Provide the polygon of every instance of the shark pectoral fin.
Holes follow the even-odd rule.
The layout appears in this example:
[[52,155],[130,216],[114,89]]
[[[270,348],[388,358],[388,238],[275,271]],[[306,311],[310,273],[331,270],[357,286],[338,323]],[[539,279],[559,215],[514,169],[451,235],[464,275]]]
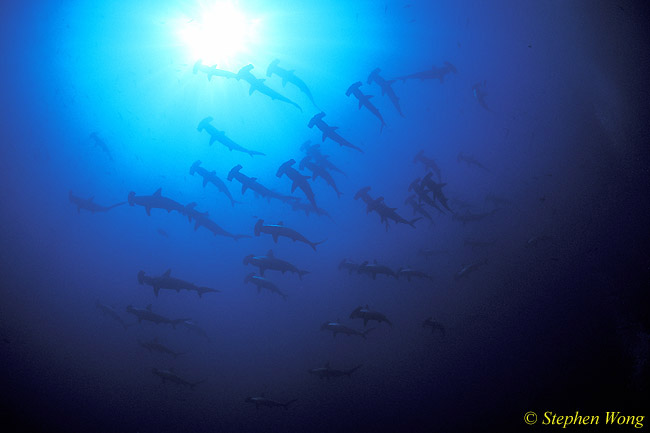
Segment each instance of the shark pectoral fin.
[[293,182],[291,189],[291,193],[295,192],[295,191],[298,186],[297,182]]
[[151,216],[151,209],[150,207],[146,207],[145,209],[148,216]]
[[205,187],[207,185],[208,181],[208,179],[204,177],[203,181],[202,185],[203,183],[203,187]]
[[159,293],[160,287],[154,286],[153,288],[155,296],[157,297]]
[[249,90],[249,96],[253,94],[256,89],[251,84],[251,86]]
[[279,242],[278,241],[278,235],[274,233],[272,236],[275,243]]

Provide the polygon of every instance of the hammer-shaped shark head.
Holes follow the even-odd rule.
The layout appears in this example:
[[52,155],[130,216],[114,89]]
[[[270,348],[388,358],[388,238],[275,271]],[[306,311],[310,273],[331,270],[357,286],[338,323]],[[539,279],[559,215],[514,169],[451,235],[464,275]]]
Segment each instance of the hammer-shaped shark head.
[[367,187],[362,188],[355,194],[354,199],[357,200],[360,198],[367,196],[369,191],[372,188],[369,186],[365,186]]
[[245,277],[244,282],[245,284],[250,282],[255,275],[256,275],[255,272],[251,272]]
[[308,153],[308,152],[311,147],[311,140],[306,140],[305,142],[301,144],[300,149],[302,151],[306,153]]
[[271,77],[271,76],[276,69],[279,63],[279,59],[274,59],[269,65],[267,69],[266,74],[267,77]]
[[248,254],[250,255],[245,256],[243,260],[243,264],[246,265],[248,265],[251,261],[251,259],[255,256],[252,254]]
[[198,131],[202,131],[204,129],[210,124],[213,119],[213,118],[209,116],[201,120],[197,128]]
[[196,61],[193,67],[193,73],[196,75],[199,69],[202,65],[202,59],[200,59]]
[[350,315],[349,318],[353,318],[360,317],[360,313],[363,307],[362,306],[358,306]]
[[201,164],[201,162],[202,161],[198,160],[194,162],[190,168],[190,175],[194,175],[194,174]]
[[351,93],[355,92],[354,91],[359,89],[362,84],[362,82],[360,81],[358,81],[349,86],[349,87],[346,92],[346,96],[348,96],[349,97]]
[[264,220],[259,218],[254,227],[254,232],[255,236],[260,236],[261,230],[263,226],[264,222]]
[[239,173],[240,169],[241,171],[242,165],[240,164],[238,164],[231,169],[227,177],[227,180],[231,182],[235,175],[235,174]]
[[323,116],[324,118],[326,114],[324,112],[320,112],[312,117],[309,122],[308,125],[309,128],[313,128],[313,127],[316,123],[317,122],[323,119]]
[[294,165],[296,161],[294,159],[290,159],[281,165],[277,171],[276,174],[277,177],[281,177],[287,170],[289,168]]
[[367,79],[367,84],[371,84],[372,82],[377,80],[378,75],[381,71],[381,69],[379,68],[375,68],[369,75]]

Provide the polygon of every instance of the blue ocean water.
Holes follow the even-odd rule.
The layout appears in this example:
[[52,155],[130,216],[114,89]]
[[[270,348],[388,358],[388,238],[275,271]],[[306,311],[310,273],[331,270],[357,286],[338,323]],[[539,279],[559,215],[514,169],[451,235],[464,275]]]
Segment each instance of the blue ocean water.
[[[648,56],[646,14],[639,2],[593,2],[257,1],[221,2],[193,1],[88,2],[64,0],[1,5],[2,83],[0,330],[3,374],[0,423],[6,431],[320,431],[335,432],[508,430],[524,428],[525,412],[600,415],[615,408],[626,415],[643,415],[648,406],[648,215]],[[244,280],[257,269],[249,256],[279,257],[308,274],[266,270],[264,275],[282,295]],[[260,219],[269,231],[293,229],[317,246],[253,230]],[[350,317],[357,307],[384,314],[391,324]],[[155,324],[126,311],[128,306],[158,314],[174,322]],[[291,158],[302,176],[296,184],[277,170]],[[220,292],[175,290],[173,277]],[[228,174],[240,164],[240,172],[258,182],[249,190]],[[335,189],[302,165],[312,163],[331,176]],[[356,331],[357,335],[332,334],[327,323],[339,323]],[[213,183],[202,184],[211,171],[224,184],[233,201]],[[376,67],[386,85],[367,82]],[[268,67],[276,60],[289,83]],[[328,157],[307,156],[303,143]],[[388,267],[390,275],[374,274],[374,264]],[[361,96],[345,93],[359,80]],[[411,196],[424,213],[417,214],[406,200]],[[343,377],[319,378],[318,368]],[[214,132],[199,127],[208,116]],[[160,353],[160,344],[180,354]],[[212,235],[212,222],[225,232]]]

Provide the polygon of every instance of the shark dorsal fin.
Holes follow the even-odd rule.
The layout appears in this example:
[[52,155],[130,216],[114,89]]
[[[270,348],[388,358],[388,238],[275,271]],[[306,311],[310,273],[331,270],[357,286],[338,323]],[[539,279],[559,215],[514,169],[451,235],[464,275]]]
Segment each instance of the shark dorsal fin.
[[162,275],[165,277],[169,277],[171,273],[171,269],[169,269]]
[[152,311],[152,304],[148,304],[146,307],[146,308],[148,311]]
[[95,196],[94,195],[92,196],[87,200],[90,202],[92,202],[94,200]]
[[282,226],[284,225],[283,221],[279,221],[277,224],[277,225]]
[[267,252],[267,256],[273,258],[274,256],[273,250],[271,249]]
[[155,197],[161,196],[161,189],[163,188],[159,188],[154,192],[153,196],[157,196]]

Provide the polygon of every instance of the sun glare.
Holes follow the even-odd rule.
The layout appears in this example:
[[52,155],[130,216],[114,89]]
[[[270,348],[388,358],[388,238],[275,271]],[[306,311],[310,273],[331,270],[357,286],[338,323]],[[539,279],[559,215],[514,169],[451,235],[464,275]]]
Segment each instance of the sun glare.
[[183,43],[187,48],[193,61],[202,59],[204,64],[228,65],[232,63],[237,54],[249,51],[251,43],[255,40],[259,19],[251,19],[245,16],[231,1],[218,1],[217,2],[203,3],[200,8],[196,17],[188,19],[179,32]]

